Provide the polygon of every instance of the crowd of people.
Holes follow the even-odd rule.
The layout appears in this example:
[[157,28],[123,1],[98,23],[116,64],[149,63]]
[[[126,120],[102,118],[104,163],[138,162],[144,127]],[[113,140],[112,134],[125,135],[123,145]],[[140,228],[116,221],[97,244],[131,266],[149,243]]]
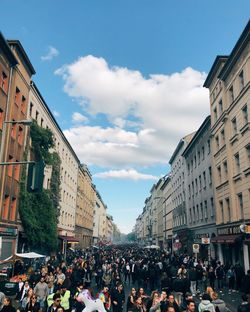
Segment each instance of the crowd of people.
[[[241,290],[243,302],[238,306],[238,312],[250,312],[250,270],[246,276],[240,264],[226,267],[218,261],[213,260],[209,263],[186,255],[171,255],[161,250],[148,250],[132,246],[125,246],[115,247],[109,247],[84,251],[69,251],[66,260],[60,256],[53,257],[36,270],[30,271],[28,281],[19,281],[19,290],[15,299],[16,310],[12,305],[11,299],[0,293],[0,302],[2,302],[2,312],[71,312],[69,311],[80,312],[85,308],[83,302],[77,300],[79,294],[85,289],[89,290],[93,298],[100,298],[107,312],[195,312],[222,312],[229,311],[225,303],[220,297],[220,293],[226,286],[229,294]],[[21,262],[18,269],[23,270]]]

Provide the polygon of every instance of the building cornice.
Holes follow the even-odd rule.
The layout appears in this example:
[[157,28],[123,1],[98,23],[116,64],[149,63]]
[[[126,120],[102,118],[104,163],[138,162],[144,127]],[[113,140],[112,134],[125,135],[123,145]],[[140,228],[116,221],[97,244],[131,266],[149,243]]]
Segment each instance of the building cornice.
[[16,66],[18,63],[18,61],[15,56],[11,50],[10,45],[9,47],[8,43],[1,32],[0,33],[0,42],[1,48],[8,60],[11,66],[12,67]]
[[209,88],[214,78],[218,72],[219,68],[220,68],[221,64],[226,62],[228,58],[228,56],[224,55],[217,55],[215,59],[210,71],[209,72],[205,81],[203,85],[203,87]]

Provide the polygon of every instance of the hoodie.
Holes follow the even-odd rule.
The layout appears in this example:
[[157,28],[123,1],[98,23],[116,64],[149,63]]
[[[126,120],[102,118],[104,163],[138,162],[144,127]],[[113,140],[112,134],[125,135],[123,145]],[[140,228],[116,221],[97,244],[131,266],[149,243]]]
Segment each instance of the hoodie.
[[215,309],[213,304],[208,300],[202,300],[200,303],[198,308],[199,312],[209,311],[210,312],[215,312]]

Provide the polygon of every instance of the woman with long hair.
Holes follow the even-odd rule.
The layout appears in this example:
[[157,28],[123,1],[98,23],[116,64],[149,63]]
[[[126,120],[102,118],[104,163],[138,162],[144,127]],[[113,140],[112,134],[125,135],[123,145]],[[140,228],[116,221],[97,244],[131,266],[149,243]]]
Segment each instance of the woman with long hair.
[[133,311],[133,308],[135,304],[137,297],[136,293],[136,289],[133,287],[131,290],[129,295],[127,299],[126,311],[129,312]]

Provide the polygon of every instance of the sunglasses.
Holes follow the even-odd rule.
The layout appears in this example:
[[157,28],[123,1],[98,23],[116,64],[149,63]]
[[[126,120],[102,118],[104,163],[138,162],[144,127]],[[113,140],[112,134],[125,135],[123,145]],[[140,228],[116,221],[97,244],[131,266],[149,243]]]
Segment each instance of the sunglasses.
[[56,302],[61,302],[61,300],[59,299],[57,299]]

